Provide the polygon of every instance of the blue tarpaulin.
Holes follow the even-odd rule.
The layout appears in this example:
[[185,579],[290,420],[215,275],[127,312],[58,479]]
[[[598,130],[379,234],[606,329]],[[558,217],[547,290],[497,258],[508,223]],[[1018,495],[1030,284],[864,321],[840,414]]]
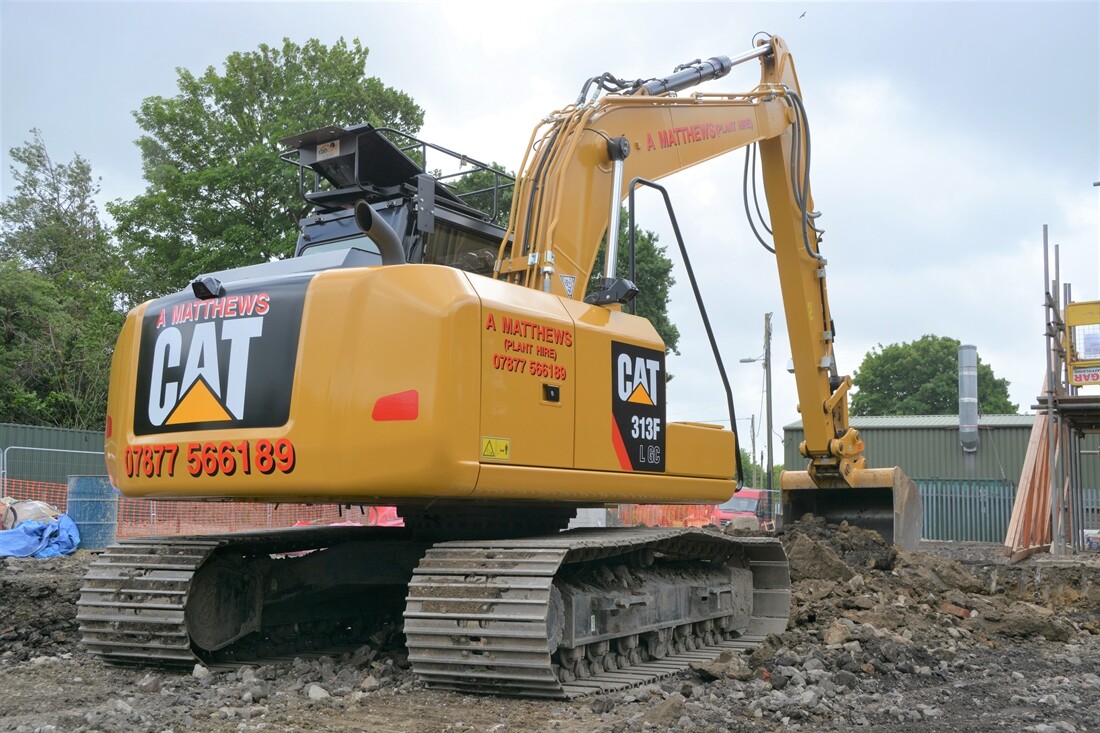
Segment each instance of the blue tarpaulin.
[[0,531],[0,557],[27,557],[44,558],[71,554],[76,550],[80,540],[79,532],[76,525],[68,515],[62,513],[55,520],[47,521],[28,520],[9,530]]

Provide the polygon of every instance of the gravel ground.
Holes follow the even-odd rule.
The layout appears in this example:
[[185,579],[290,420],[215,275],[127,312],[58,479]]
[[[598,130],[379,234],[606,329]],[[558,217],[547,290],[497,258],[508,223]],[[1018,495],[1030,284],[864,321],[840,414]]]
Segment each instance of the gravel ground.
[[311,731],[506,732],[790,731],[1027,731],[1035,733],[1100,730],[1100,555],[1083,555],[1059,563],[1046,554],[1009,567],[993,545],[927,542],[914,554],[886,547],[875,534],[849,527],[831,528],[807,520],[781,534],[790,556],[794,594],[790,628],[750,655],[729,655],[653,685],[568,703],[488,698],[425,690],[409,671],[402,652],[383,638],[351,654],[220,673],[197,667],[189,673],[110,668],[90,658],[79,646],[75,618],[79,584],[90,560],[86,554],[49,560],[7,559],[0,570],[0,731]]

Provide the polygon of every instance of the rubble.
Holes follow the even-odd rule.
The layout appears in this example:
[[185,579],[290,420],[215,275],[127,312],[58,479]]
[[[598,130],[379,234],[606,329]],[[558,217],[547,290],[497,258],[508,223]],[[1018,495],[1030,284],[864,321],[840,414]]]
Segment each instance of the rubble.
[[430,732],[507,731],[622,732],[849,731],[959,730],[1096,731],[1100,699],[1100,556],[1059,563],[1039,556],[1017,566],[1006,566],[997,547],[925,542],[918,553],[886,547],[875,533],[803,520],[780,534],[791,555],[793,601],[790,627],[750,654],[729,653],[657,683],[571,702],[485,698],[428,690],[410,673],[397,628],[385,628],[371,643],[345,654],[228,670],[203,666],[174,671],[105,667],[80,649],[75,626],[76,596],[90,557],[5,561],[0,579],[0,658],[8,685],[0,703],[0,731],[128,731],[363,730]]

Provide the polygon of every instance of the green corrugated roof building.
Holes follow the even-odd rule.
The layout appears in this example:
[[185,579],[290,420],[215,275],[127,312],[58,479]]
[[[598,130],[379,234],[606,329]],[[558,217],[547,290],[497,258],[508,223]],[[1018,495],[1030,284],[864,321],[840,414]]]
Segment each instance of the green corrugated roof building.
[[[982,415],[978,422],[980,442],[977,452],[965,454],[959,442],[958,415],[851,417],[851,426],[861,432],[869,467],[899,466],[913,479],[974,479],[1005,480],[1018,484],[1035,415]],[[787,470],[804,470],[807,462],[799,453],[799,445],[804,438],[800,421],[784,426],[784,465]],[[1100,456],[1086,454],[1082,459],[1083,488],[1100,489]],[[1100,436],[1090,435],[1083,441],[1082,450],[1100,450]]]

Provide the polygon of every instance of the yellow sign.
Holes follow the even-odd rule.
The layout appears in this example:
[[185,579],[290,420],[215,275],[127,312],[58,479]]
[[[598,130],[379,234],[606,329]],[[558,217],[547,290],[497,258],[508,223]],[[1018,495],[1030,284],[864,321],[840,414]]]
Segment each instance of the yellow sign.
[[510,460],[510,439],[487,437],[483,436],[481,440],[481,460],[487,460],[506,461]]

